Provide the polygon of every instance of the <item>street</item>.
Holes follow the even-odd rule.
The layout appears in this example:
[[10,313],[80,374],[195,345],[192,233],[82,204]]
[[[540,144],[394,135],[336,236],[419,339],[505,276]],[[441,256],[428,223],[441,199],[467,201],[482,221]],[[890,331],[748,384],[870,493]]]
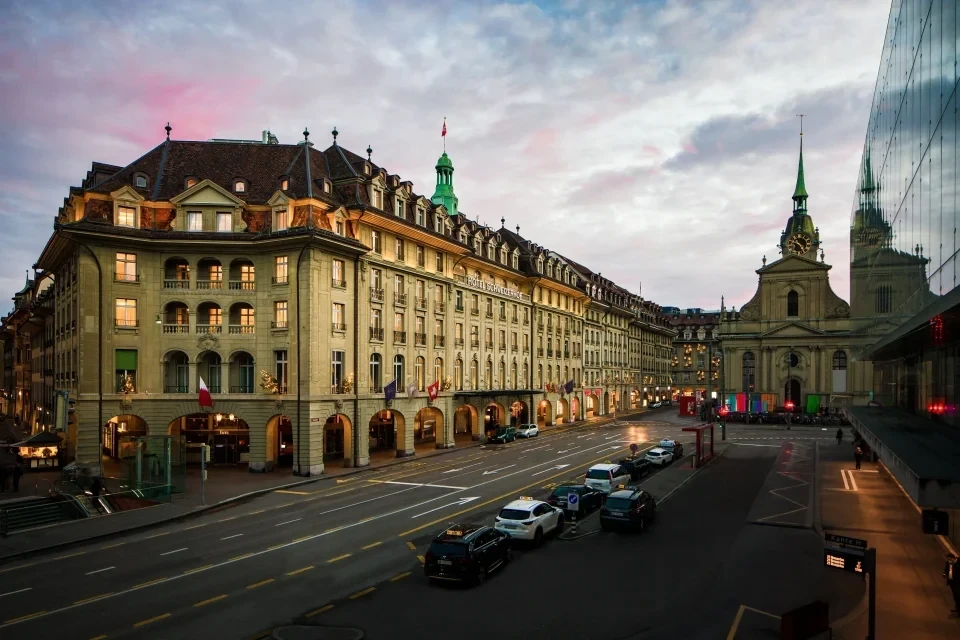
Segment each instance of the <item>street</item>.
[[[417,462],[288,491],[279,491],[223,511],[97,544],[90,544],[0,567],[0,631],[5,639],[61,638],[66,627],[72,638],[190,638],[194,637],[245,638],[291,621],[359,626],[372,638],[391,638],[416,629],[422,637],[441,637],[449,626],[469,621],[466,637],[479,637],[502,629],[503,617],[482,615],[495,596],[533,612],[523,632],[595,638],[621,637],[663,627],[672,630],[690,611],[689,603],[707,595],[725,552],[740,532],[758,490],[771,467],[776,447],[743,446],[718,459],[662,505],[659,523],[644,537],[599,534],[572,541],[549,540],[543,549],[518,551],[516,561],[479,590],[431,587],[424,580],[418,559],[438,531],[451,521],[489,521],[506,502],[524,494],[543,499],[557,482],[582,475],[588,466],[623,456],[632,442],[645,451],[666,435],[678,437],[690,452],[693,446],[668,411],[647,414],[644,420],[578,428],[503,445],[468,449],[425,462]],[[584,615],[559,615],[559,595],[570,598]],[[714,624],[729,626],[736,603],[716,614]],[[678,463],[643,480],[648,483],[662,473],[684,474]]]

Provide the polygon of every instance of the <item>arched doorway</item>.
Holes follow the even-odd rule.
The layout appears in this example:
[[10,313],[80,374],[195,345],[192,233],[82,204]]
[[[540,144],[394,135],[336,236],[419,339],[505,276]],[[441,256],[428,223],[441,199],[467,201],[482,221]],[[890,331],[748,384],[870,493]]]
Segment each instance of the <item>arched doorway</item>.
[[495,402],[491,402],[486,408],[484,414],[484,428],[485,432],[493,431],[500,426],[505,425],[506,415],[505,407]]
[[794,406],[799,408],[801,405],[801,386],[800,381],[795,378],[790,378],[786,383],[784,389],[784,405],[788,402],[792,402]]
[[564,397],[557,400],[556,409],[556,415],[555,424],[562,424],[570,421],[568,410],[568,402]]
[[581,419],[580,410],[580,401],[578,397],[573,397],[570,402],[571,408],[571,421],[577,421]]
[[369,447],[370,457],[382,458],[389,454],[394,456],[397,450],[404,450],[404,432],[405,425],[402,413],[389,409],[380,411],[372,416],[369,425]]
[[630,399],[630,405],[632,409],[636,409],[640,400],[640,393],[638,389],[634,388],[631,392]]
[[342,414],[335,414],[326,420],[324,428],[324,461],[337,460],[341,460],[345,457],[347,434],[353,433],[350,421],[348,417]]
[[553,416],[552,405],[548,400],[541,400],[537,407],[537,423],[538,427],[543,427],[552,425]]
[[477,412],[476,408],[468,404],[460,406],[456,411],[454,418],[454,438],[456,443],[465,442],[469,442],[480,437],[476,432],[477,426]]
[[211,413],[190,414],[176,418],[168,424],[169,435],[183,435],[186,443],[186,456],[188,464],[199,464],[201,460],[202,444],[206,444],[211,447],[211,455],[210,464],[249,464],[249,427],[247,423],[233,414]]
[[517,426],[529,423],[529,410],[527,404],[519,399],[511,403],[510,412],[510,422],[511,426]]
[[285,415],[276,415],[268,420],[266,434],[266,459],[268,463],[272,462],[277,466],[290,467],[294,465],[296,446],[292,424],[289,418]]
[[103,455],[114,461],[120,461],[124,458],[135,454],[132,443],[122,441],[126,437],[147,436],[147,424],[140,416],[126,414],[111,417],[103,428]]
[[592,418],[597,416],[597,410],[596,406],[597,400],[593,395],[589,394],[585,396],[586,414],[586,418]]
[[443,414],[439,409],[432,407],[424,407],[418,411],[415,417],[414,428],[414,444],[415,448],[420,447],[427,449],[434,448],[438,437],[442,437],[444,426]]

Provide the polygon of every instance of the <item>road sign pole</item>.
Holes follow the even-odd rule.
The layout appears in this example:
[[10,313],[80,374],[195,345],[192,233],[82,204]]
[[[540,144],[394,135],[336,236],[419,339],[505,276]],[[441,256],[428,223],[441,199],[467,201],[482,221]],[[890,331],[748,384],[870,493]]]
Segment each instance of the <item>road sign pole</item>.
[[865,561],[869,575],[868,615],[868,633],[867,640],[876,640],[875,634],[876,600],[876,548],[868,548],[865,553]]
[[207,449],[210,445],[203,444],[201,450],[201,505],[205,505],[205,491],[206,469],[206,465]]

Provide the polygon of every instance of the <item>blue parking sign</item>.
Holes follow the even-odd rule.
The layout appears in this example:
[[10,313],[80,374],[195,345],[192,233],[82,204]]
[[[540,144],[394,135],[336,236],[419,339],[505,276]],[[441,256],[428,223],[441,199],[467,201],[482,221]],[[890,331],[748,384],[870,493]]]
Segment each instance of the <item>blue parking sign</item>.
[[567,501],[567,506],[569,510],[574,511],[579,511],[579,497],[577,493],[572,493],[572,492],[568,494]]

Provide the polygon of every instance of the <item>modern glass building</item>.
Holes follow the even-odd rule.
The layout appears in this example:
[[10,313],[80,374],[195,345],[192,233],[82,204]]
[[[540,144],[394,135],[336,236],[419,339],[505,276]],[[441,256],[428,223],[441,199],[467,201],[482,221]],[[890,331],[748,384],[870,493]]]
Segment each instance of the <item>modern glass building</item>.
[[860,330],[873,337],[859,358],[874,362],[873,406],[850,411],[856,425],[918,504],[933,507],[960,507],[960,299],[958,284],[958,169],[960,165],[957,134],[958,35],[960,26],[956,0],[893,0],[869,120],[851,222],[851,315],[861,320]]

